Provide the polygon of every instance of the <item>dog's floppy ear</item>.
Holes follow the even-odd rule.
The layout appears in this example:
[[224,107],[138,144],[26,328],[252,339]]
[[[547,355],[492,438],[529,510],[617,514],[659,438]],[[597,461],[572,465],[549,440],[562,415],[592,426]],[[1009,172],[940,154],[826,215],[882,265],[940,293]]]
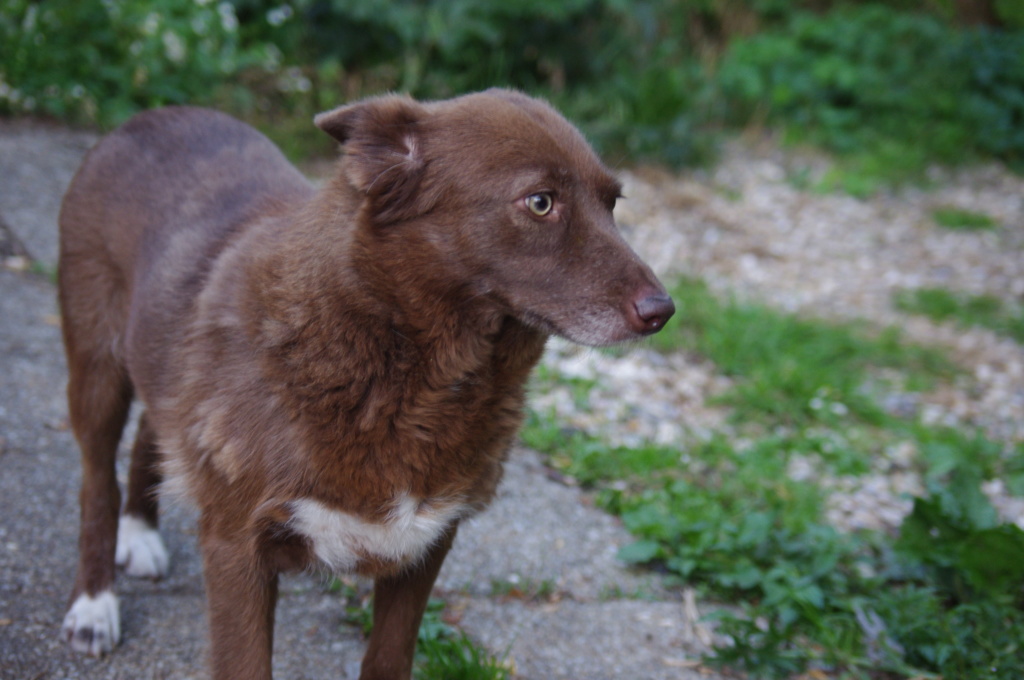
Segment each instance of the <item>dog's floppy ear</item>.
[[374,221],[381,224],[408,218],[417,214],[416,193],[426,167],[422,154],[420,125],[426,115],[425,109],[410,97],[396,95],[388,95],[361,101],[319,114],[313,119],[316,125],[344,145],[346,153],[345,167],[348,180],[368,198]]

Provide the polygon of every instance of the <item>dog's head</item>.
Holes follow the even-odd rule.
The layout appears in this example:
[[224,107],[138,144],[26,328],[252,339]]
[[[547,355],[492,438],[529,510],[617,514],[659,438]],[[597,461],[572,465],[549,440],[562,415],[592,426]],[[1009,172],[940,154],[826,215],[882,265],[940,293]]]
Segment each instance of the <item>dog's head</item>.
[[622,186],[603,165],[579,132],[548,104],[511,90],[491,90],[446,101],[422,103],[400,96],[387,96],[363,101],[318,115],[315,124],[344,144],[343,176],[364,198],[361,219],[375,232],[406,243],[416,267],[437,271],[469,297],[486,297],[526,324],[586,345],[599,346],[632,339],[660,330],[675,309],[662,284],[622,239],[611,215]]

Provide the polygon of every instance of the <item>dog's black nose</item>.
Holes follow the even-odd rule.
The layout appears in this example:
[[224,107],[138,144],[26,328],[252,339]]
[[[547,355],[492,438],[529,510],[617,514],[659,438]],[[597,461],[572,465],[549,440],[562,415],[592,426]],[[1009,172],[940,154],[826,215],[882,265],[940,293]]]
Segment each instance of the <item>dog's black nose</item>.
[[654,294],[646,297],[634,303],[640,326],[637,331],[643,333],[653,333],[661,329],[675,312],[675,306],[671,298],[665,294]]

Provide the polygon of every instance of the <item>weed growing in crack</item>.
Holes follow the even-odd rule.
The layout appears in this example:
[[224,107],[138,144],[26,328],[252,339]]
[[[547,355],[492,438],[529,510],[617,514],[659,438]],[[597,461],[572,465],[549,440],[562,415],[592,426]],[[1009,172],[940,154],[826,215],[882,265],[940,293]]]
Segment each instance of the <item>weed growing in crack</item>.
[[[497,657],[471,639],[463,632],[446,621],[444,617],[446,605],[442,599],[430,599],[418,632],[414,677],[418,680],[506,680],[511,677],[510,665],[505,657]],[[345,624],[357,626],[365,636],[372,630],[372,597],[368,594],[361,594],[351,583],[335,578],[327,587],[329,592],[337,593],[345,603]]]
[[551,601],[557,600],[560,596],[555,583],[549,579],[545,579],[538,581],[531,579],[523,579],[516,577],[505,580],[491,579],[491,596],[509,600],[520,600],[536,602]]

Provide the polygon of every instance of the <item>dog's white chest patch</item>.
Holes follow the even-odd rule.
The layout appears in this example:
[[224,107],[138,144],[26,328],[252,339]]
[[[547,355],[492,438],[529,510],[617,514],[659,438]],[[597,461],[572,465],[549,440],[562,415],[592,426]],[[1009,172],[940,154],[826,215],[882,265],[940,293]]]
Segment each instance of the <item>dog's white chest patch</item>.
[[425,503],[404,494],[395,499],[391,511],[383,522],[369,522],[352,514],[332,509],[313,499],[300,499],[290,503],[292,517],[289,523],[290,528],[311,540],[315,556],[330,570],[340,572],[350,571],[355,568],[360,559],[369,555],[390,561],[405,562],[419,558],[443,533],[453,522],[466,514],[468,507],[455,501]]

